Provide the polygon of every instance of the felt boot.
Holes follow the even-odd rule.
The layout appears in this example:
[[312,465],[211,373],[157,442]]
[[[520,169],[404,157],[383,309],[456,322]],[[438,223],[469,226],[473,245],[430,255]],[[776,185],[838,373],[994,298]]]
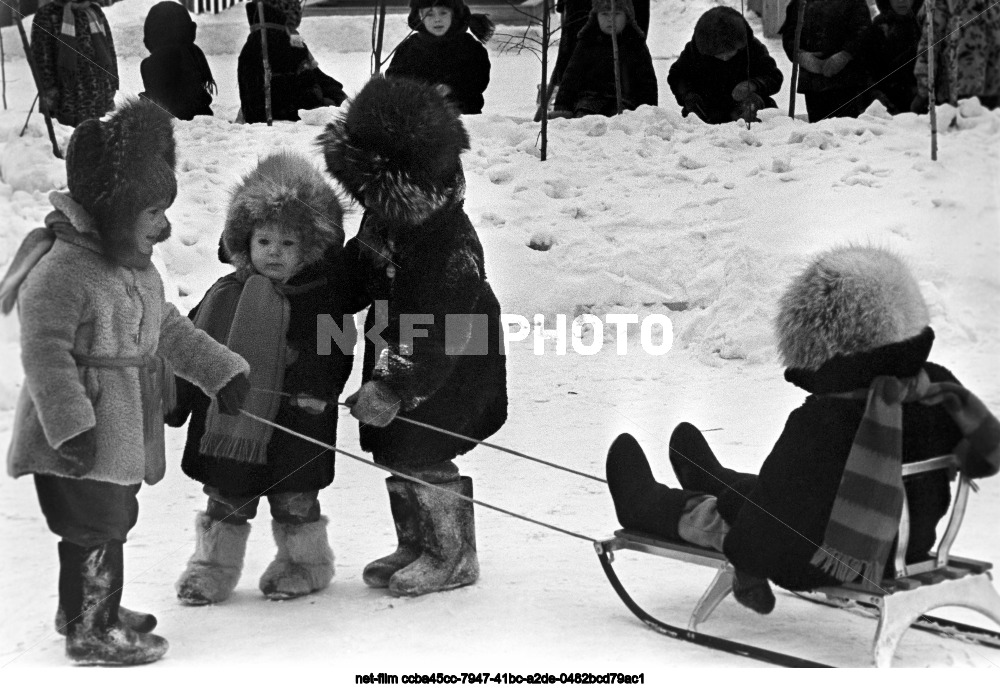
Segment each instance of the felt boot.
[[683,488],[712,495],[718,497],[728,488],[744,483],[755,476],[724,468],[718,461],[701,432],[693,425],[687,422],[678,424],[671,436],[669,446],[669,459],[675,474]]
[[185,570],[175,585],[179,602],[188,605],[197,606],[221,602],[228,598],[235,588],[241,575],[250,529],[249,523],[235,524],[215,520],[202,511],[196,518],[196,550],[190,559]]
[[776,601],[773,592],[767,579],[749,575],[736,569],[732,586],[732,591],[735,599],[744,606],[759,614],[766,615],[771,613],[775,607]]
[[409,486],[411,482],[391,476],[386,481],[389,497],[390,508],[395,526],[398,542],[397,549],[393,553],[369,563],[363,570],[363,580],[369,587],[380,588],[388,587],[391,576],[401,569],[411,564],[419,557],[421,552],[418,525],[416,500]]
[[622,434],[612,444],[607,455],[606,472],[609,487],[619,522],[623,527],[641,531],[674,541],[680,541],[678,523],[689,500],[704,493],[671,488],[656,482],[644,453],[637,441],[630,434]]
[[391,594],[399,596],[415,596],[457,588],[475,583],[480,573],[476,548],[473,504],[449,493],[472,498],[473,485],[470,477],[460,477],[454,481],[436,484],[445,491],[414,483],[407,485],[412,493],[416,510],[421,552],[417,559],[392,575],[388,586]]
[[284,600],[303,596],[327,588],[334,575],[334,555],[328,541],[327,532],[328,519],[322,515],[318,521],[299,524],[272,522],[274,536],[278,549],[276,557],[269,565],[260,579],[259,588],[270,600]]
[[94,547],[84,548],[65,542],[60,545],[60,576],[59,580],[60,606],[66,613],[66,655],[75,662],[86,665],[134,665],[150,663],[158,660],[165,654],[169,646],[165,639],[154,634],[137,632],[118,619],[124,578],[122,542],[110,541]]
[[[147,633],[155,629],[158,621],[156,617],[150,613],[133,611],[120,606],[118,614],[119,620],[126,626],[137,632]],[[64,636],[68,633],[66,629],[67,621],[64,608],[60,605],[57,611],[54,624],[56,632]]]

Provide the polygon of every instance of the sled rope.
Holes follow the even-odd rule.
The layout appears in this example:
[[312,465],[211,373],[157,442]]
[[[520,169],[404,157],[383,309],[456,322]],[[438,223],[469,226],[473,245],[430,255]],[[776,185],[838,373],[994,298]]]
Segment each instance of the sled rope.
[[330,445],[241,409],[241,414],[326,449],[346,456],[357,461],[386,471],[397,477],[446,493],[453,497],[461,499],[469,502],[555,531],[564,534],[596,544],[598,539],[543,522],[521,514],[459,494],[435,484],[427,482],[413,476],[376,463],[334,446]]

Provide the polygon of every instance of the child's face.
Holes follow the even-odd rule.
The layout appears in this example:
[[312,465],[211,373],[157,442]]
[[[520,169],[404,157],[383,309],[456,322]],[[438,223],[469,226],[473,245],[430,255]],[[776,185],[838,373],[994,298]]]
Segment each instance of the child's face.
[[728,61],[735,57],[739,50],[738,48],[733,50],[729,51],[715,55],[714,57],[722,61]]
[[163,240],[165,231],[170,225],[164,213],[170,204],[164,203],[159,205],[151,206],[141,211],[136,221],[134,231],[136,250],[144,256],[151,255],[155,244]]
[[912,8],[913,0],[890,0],[890,7],[896,14],[904,16],[911,14]]
[[452,23],[453,14],[451,9],[443,6],[438,5],[428,8],[421,9],[419,15],[425,27],[429,33],[437,37],[444,36],[450,28]]
[[617,11],[613,13],[609,11],[603,11],[598,14],[598,21],[600,29],[605,33],[610,35],[611,33],[620,34],[623,30],[625,25],[626,19],[625,13],[621,11]]
[[302,253],[300,240],[294,233],[283,229],[279,225],[269,224],[256,227],[251,238],[250,256],[253,267],[261,274],[278,283],[285,283],[299,272],[302,267]]

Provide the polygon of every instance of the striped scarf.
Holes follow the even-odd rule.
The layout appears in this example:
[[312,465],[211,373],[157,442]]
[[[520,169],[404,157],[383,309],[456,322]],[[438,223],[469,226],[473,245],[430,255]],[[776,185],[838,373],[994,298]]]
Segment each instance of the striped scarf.
[[849,454],[822,544],[810,562],[843,583],[860,575],[866,585],[873,587],[880,581],[897,532],[905,495],[902,479],[902,404],[915,401],[928,405],[943,404],[963,434],[963,439],[954,450],[962,461],[963,470],[971,479],[996,474],[1000,468],[1000,423],[977,397],[957,383],[930,383],[926,371],[912,378],[876,377],[869,388],[832,396],[843,398],[867,399],[865,411]]
[[79,11],[85,14],[90,37],[90,42],[93,52],[93,61],[97,68],[105,72],[111,71],[112,63],[110,44],[111,39],[95,9],[97,5],[91,0],[80,0],[76,2],[66,2],[63,7],[62,24],[60,34],[57,61],[60,80],[64,87],[76,85],[77,79],[77,61],[81,46],[76,30],[76,17],[75,12]]

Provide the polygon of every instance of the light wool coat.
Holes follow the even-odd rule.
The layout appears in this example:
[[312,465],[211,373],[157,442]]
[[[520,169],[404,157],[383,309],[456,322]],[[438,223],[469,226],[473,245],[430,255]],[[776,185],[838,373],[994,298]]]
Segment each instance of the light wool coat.
[[88,429],[95,428],[97,452],[95,468],[85,478],[125,485],[157,482],[164,476],[165,460],[162,432],[153,431],[144,437],[139,367],[94,367],[79,365],[73,355],[115,358],[160,356],[168,362],[176,374],[198,385],[206,394],[214,395],[234,376],[249,369],[246,361],[198,329],[165,300],[161,278],[155,267],[135,269],[113,264],[102,256],[99,239],[88,213],[68,195],[56,192],[49,196],[57,211],[47,218],[47,225],[58,233],[54,246],[34,267],[21,285],[18,299],[25,384],[18,401],[8,463],[9,473],[15,477],[30,473],[64,475],[56,448]]

